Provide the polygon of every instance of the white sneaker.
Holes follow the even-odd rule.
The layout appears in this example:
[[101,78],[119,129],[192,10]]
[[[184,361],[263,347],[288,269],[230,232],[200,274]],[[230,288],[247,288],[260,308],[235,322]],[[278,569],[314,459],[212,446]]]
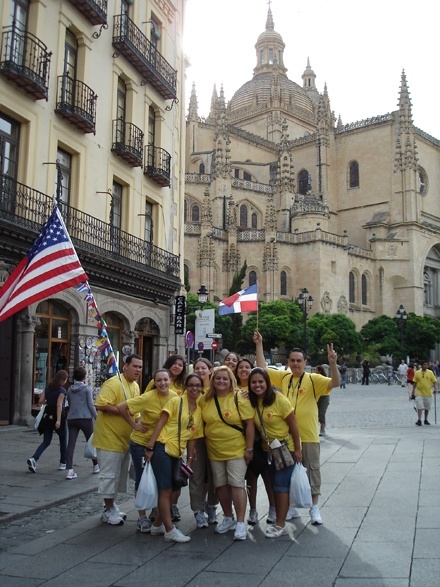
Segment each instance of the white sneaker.
[[100,469],[99,464],[97,464],[93,466],[93,473],[96,474],[100,472]]
[[182,533],[179,529],[174,526],[173,526],[172,530],[164,533],[164,540],[167,541],[172,541],[178,543],[185,543],[190,541],[191,540],[190,536],[187,536]]
[[113,507],[121,518],[124,520],[126,519],[127,515],[127,514],[121,511],[115,503],[114,503]]
[[77,478],[77,474],[76,473],[73,469],[69,469],[66,475],[66,479],[69,480],[71,480]]
[[60,462],[58,469],[61,470],[66,470],[66,463],[62,463]]
[[33,458],[31,458],[27,460],[27,463],[29,471],[33,473],[36,473],[37,465],[37,461]]
[[288,534],[288,531],[286,527],[282,527],[275,525],[273,525],[268,528],[265,533],[266,538],[274,539],[282,536]]
[[220,524],[215,528],[215,532],[218,533],[225,533],[229,531],[230,530],[235,530],[237,523],[234,517],[227,517],[225,516]]
[[276,523],[276,509],[273,507],[269,507],[269,511],[267,515],[266,522],[269,524]]
[[323,524],[322,517],[321,519],[320,511],[317,505],[313,505],[309,510],[310,515],[311,519],[311,524],[314,525],[319,525]]
[[208,522],[204,512],[202,511],[195,511],[194,513],[195,521],[196,519],[197,528],[203,528],[208,527]]
[[246,526],[244,522],[237,522],[235,531],[233,539],[236,540],[246,540],[247,536],[247,531]]
[[164,524],[162,524],[159,526],[152,525],[150,528],[150,534],[154,536],[159,535],[164,535],[165,533],[165,528]]
[[290,506],[288,512],[286,516],[286,521],[294,519],[298,519],[301,518],[301,514],[297,508],[292,506]]
[[118,515],[114,507],[111,508],[107,510],[106,511],[105,509],[102,515],[102,521],[111,525],[116,525],[120,526],[124,524],[124,520]]

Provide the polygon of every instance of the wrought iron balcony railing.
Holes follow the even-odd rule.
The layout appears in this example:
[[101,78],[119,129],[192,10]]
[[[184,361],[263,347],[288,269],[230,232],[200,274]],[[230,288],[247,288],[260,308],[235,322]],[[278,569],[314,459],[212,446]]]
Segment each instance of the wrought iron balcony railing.
[[85,133],[95,133],[96,127],[96,104],[97,96],[92,89],[82,82],[72,79],[67,73],[58,77],[58,97],[55,111]]
[[113,136],[112,151],[117,155],[123,159],[133,167],[137,167],[142,166],[143,137],[144,135],[141,129],[133,124],[120,119],[115,119],[113,122]]
[[[61,204],[60,209],[72,240],[77,248],[78,254],[81,260],[81,253],[91,253],[104,259],[110,258],[122,264],[136,268],[144,273],[152,269],[174,276],[179,277],[179,257],[132,235],[66,204]],[[52,212],[53,206],[53,199],[47,195],[21,183],[6,175],[0,174],[0,224],[9,223],[37,234]]]
[[163,187],[170,185],[171,155],[164,149],[150,145],[145,146],[145,160],[146,164],[144,168],[144,174]]
[[90,21],[92,25],[102,25],[107,23],[107,0],[71,0],[71,1],[79,11],[83,13],[86,18]]
[[123,14],[114,16],[113,37],[113,45],[143,76],[145,81],[153,87],[166,99],[173,99],[177,98],[177,73],[149,40],[128,16]]
[[2,42],[0,58],[0,74],[15,82],[17,86],[22,87],[25,91],[36,99],[48,99],[48,93],[50,61],[52,53],[47,51],[46,45],[33,35],[28,32],[21,31],[14,26],[10,27],[6,27],[2,34]]

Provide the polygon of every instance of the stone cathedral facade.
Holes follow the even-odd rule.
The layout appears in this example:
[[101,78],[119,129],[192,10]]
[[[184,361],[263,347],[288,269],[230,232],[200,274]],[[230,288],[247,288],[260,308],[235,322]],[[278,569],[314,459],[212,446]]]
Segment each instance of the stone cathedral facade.
[[404,71],[396,82],[397,111],[346,125],[332,113],[328,89],[318,90],[315,74],[308,61],[300,85],[287,77],[284,61],[284,41],[275,29],[272,13],[269,7],[265,29],[256,41],[256,64],[252,79],[241,86],[227,103],[222,88],[219,95],[214,87],[209,115],[203,119],[198,112],[195,85],[190,97],[186,131],[185,230],[185,280],[194,294],[205,283],[212,302],[227,298],[233,275],[247,261],[247,274],[243,287],[259,282],[259,301],[296,299],[300,290],[306,287],[314,299],[313,312],[345,313],[360,327],[374,317],[384,314],[394,316],[401,303],[407,312],[440,316],[440,142],[413,125],[409,85]]

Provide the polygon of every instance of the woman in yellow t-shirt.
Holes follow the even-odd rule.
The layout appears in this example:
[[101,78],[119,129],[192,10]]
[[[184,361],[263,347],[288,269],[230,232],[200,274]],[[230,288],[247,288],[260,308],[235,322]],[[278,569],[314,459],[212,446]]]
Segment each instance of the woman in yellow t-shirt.
[[[205,425],[205,435],[209,460],[212,468],[215,488],[223,510],[224,518],[215,531],[219,533],[225,533],[229,530],[235,529],[234,540],[246,540],[247,534],[244,519],[246,508],[245,476],[247,465],[252,458],[254,437],[254,410],[249,401],[236,391],[236,380],[231,370],[225,366],[220,366],[214,372],[211,378],[209,390],[201,400],[202,414]],[[232,516],[232,504],[234,504],[237,520]],[[246,424],[245,435],[243,420]]]
[[[254,452],[254,457],[248,466],[246,474],[246,479],[249,502],[249,509],[248,524],[253,525],[258,524],[258,513],[256,509],[258,476],[262,476],[269,502],[269,511],[266,520],[267,523],[275,523],[276,519],[275,504],[273,492],[267,467],[267,460],[262,458],[256,459]],[[235,370],[235,374],[239,390],[243,392],[245,397],[248,397],[248,384],[249,376],[253,367],[252,362],[246,358],[241,358],[238,363]]]
[[223,364],[224,365],[230,368],[233,373],[234,373],[237,365],[240,358],[238,354],[234,352],[230,352],[224,357]]
[[[249,397],[251,404],[255,409],[255,423],[261,434],[263,447],[269,451],[268,443],[272,443],[275,439],[286,442],[295,462],[301,462],[302,456],[300,438],[293,407],[289,400],[280,393],[274,390],[270,382],[269,375],[265,369],[256,366],[252,371],[249,377]],[[290,481],[294,465],[281,470],[276,470],[273,461],[269,466],[269,473],[275,498],[276,518],[276,524],[268,528],[265,534],[267,538],[277,538],[287,533],[285,523],[289,505],[289,497]]]
[[159,493],[158,500],[158,512],[150,531],[152,535],[164,535],[165,541],[188,542],[191,538],[185,535],[173,525],[171,513],[172,496],[173,490],[177,489],[173,479],[173,472],[178,460],[187,448],[188,460],[189,465],[194,459],[195,439],[203,434],[201,410],[198,404],[198,399],[203,387],[203,382],[197,374],[190,374],[185,381],[185,392],[182,396],[173,398],[164,406],[159,421],[154,430],[149,443],[145,449],[145,457],[147,461],[151,461],[156,480]]
[[[158,422],[163,409],[168,401],[173,397],[178,396],[175,392],[170,390],[171,380],[171,376],[168,370],[164,369],[160,369],[155,372],[153,380],[154,386],[151,390],[139,396],[120,403],[117,407],[121,415],[130,425],[133,429],[131,435],[129,448],[135,472],[135,495],[137,491],[143,471],[143,465],[145,448],[149,443],[154,429]],[[146,510],[138,510],[137,530],[142,533],[149,533],[151,524],[150,521],[146,516]],[[141,413],[140,421],[136,422],[131,416]]]
[[[186,363],[185,359],[182,355],[174,354],[167,358],[162,367],[170,372],[171,380],[170,389],[180,395],[182,395],[184,388],[184,384],[187,373],[186,370]],[[145,389],[145,393],[154,387],[154,379],[152,379]]]

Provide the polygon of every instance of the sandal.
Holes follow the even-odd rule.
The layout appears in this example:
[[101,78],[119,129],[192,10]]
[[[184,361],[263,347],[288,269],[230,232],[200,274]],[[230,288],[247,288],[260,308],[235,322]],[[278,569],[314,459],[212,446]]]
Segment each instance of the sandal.
[[268,538],[277,538],[289,533],[288,532],[286,526],[282,527],[278,526],[279,525],[274,525],[272,526],[266,530],[265,535]]

